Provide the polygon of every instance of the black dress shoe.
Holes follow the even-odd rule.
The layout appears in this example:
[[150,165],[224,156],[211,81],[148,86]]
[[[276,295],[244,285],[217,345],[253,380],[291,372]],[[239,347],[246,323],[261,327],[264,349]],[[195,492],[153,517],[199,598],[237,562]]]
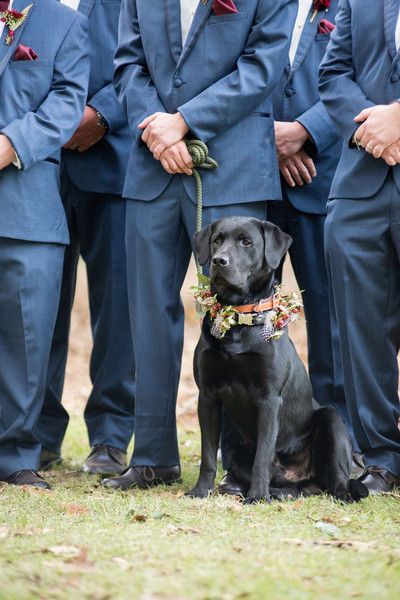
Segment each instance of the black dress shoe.
[[391,472],[385,469],[373,466],[365,469],[364,473],[359,477],[358,481],[362,482],[371,495],[392,491],[396,487],[400,487],[400,479],[396,478]]
[[246,497],[248,490],[248,486],[234,475],[234,473],[230,470],[228,470],[218,486],[218,490],[219,494]]
[[42,448],[40,459],[40,470],[43,471],[51,470],[54,467],[62,462],[62,459],[60,455],[54,452],[50,451],[45,448]]
[[121,474],[126,468],[126,453],[116,448],[106,445],[95,445],[85,462],[83,466],[84,471],[89,474],[101,474],[108,475]]
[[119,476],[105,479],[102,481],[102,485],[108,488],[124,490],[134,488],[145,489],[153,486],[162,485],[170,485],[176,483],[181,482],[180,473],[180,466],[165,467],[134,466],[136,467],[130,467],[123,473]]
[[360,453],[354,452],[352,454],[351,475],[358,477],[360,476],[364,473],[365,469],[365,465],[364,462],[363,457]]
[[49,490],[51,486],[41,477],[37,471],[33,470],[20,470],[1,480],[11,485],[27,485],[32,486],[38,488]]

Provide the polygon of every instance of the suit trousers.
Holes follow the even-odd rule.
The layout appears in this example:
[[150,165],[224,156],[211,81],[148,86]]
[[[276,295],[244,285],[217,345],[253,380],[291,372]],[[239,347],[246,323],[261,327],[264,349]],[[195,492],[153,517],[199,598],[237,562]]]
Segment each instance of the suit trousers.
[[[292,237],[293,241],[289,253],[295,277],[302,294],[307,332],[308,354],[308,368],[315,398],[321,406],[332,406],[336,408],[346,425],[353,442],[354,449],[358,452],[358,446],[355,440],[345,398],[338,329],[324,255],[324,227],[326,215],[307,213],[296,209],[284,195],[283,202],[268,202],[268,219],[277,225]],[[282,265],[277,272],[278,281],[282,278]]]
[[[180,373],[184,330],[184,313],[180,292],[188,267],[192,251],[192,240],[196,225],[196,207],[187,194],[183,185],[182,176],[175,176],[160,197],[151,201],[127,200],[126,233],[129,305],[137,371],[136,390],[135,443],[131,465],[170,466],[179,465],[179,456],[175,415],[177,394]],[[207,225],[218,219],[234,215],[251,216],[265,220],[266,202],[256,202],[234,205],[205,207],[203,213],[203,226]]]
[[40,442],[34,434],[35,426],[40,414],[46,387],[46,374],[52,339],[57,313],[61,282],[64,251],[64,245],[22,241],[8,238],[0,237],[0,438],[0,477],[4,478],[19,470],[26,469],[38,469],[41,447]]
[[377,466],[387,469],[400,479],[400,448],[398,379],[399,375],[397,360],[400,343],[400,193],[390,173],[380,191],[372,197],[363,199],[334,199],[329,202],[325,229],[326,237],[325,241],[327,265],[332,284],[339,329],[346,397],[350,416],[358,444],[364,455],[366,466]]
[[105,444],[125,451],[132,436],[134,426],[135,366],[130,331],[126,276],[125,235],[125,219],[126,201],[119,196],[80,191],[72,182],[64,169],[62,177],[62,196],[68,220],[71,242],[65,255],[61,297],[48,368],[46,396],[36,432],[45,448],[59,454],[69,419],[68,414],[62,405],[62,398],[68,349],[71,313],[75,292],[78,260],[80,255],[86,263],[89,293],[89,303],[93,346],[90,363],[90,375],[93,387],[84,412],[90,446]]

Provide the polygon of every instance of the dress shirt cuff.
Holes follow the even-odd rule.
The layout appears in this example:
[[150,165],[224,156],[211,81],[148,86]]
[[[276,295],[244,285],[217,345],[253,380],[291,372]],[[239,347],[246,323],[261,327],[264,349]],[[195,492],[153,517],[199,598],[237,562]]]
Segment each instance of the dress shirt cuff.
[[20,159],[17,153],[15,151],[15,159],[12,164],[18,169],[21,170],[22,168],[22,164]]

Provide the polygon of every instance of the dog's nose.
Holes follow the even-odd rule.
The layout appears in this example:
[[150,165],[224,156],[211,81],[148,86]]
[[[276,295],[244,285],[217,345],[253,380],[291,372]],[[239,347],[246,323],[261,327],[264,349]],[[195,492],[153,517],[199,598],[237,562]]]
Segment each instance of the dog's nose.
[[225,256],[221,255],[217,256],[219,255],[212,257],[212,265],[217,266],[225,267],[228,266],[229,262],[228,258]]

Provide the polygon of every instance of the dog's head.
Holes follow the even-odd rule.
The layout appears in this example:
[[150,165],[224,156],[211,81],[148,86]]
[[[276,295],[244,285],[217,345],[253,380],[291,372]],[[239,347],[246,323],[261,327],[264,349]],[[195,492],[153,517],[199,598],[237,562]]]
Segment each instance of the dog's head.
[[252,299],[252,296],[272,286],[274,273],[293,240],[272,223],[251,218],[237,217],[222,219],[203,229],[194,236],[195,253],[198,263],[203,265],[210,261],[210,272],[211,288],[223,303],[235,304]]

